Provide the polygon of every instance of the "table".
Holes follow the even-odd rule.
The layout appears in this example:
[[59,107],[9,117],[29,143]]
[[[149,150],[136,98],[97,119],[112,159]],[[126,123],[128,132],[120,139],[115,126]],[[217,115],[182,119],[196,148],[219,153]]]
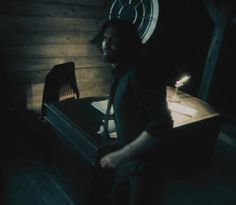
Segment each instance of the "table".
[[[102,137],[96,133],[102,123],[104,117],[103,113],[90,104],[93,102],[99,102],[108,100],[106,95],[101,97],[90,97],[45,104],[45,114],[44,118],[51,126],[55,133],[54,142],[54,149],[52,159],[52,163],[61,178],[71,188],[82,204],[92,204],[99,199],[106,201],[106,193],[109,186],[109,173],[105,173],[101,171],[98,162],[101,156],[110,151],[116,149],[116,139],[110,139],[107,146],[104,145]],[[220,114],[214,111],[210,105],[186,93],[178,91],[176,99],[174,88],[167,87],[167,100],[174,123],[174,136],[169,148],[169,167],[172,173],[176,176],[183,176],[208,167],[219,131],[221,119]]]

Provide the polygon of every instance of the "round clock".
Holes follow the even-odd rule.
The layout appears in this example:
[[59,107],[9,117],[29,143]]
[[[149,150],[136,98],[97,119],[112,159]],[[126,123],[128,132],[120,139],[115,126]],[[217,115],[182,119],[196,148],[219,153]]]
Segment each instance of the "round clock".
[[146,41],[150,38],[154,31],[157,23],[159,12],[159,7],[158,0],[111,0],[107,2],[105,13],[105,18],[108,19],[123,19],[128,20],[132,22],[137,26],[140,37],[141,38],[143,43],[148,42]]

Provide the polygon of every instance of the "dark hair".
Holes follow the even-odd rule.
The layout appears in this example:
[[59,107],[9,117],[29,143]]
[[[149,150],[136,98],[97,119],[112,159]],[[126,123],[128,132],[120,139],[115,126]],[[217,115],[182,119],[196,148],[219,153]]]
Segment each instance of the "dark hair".
[[105,31],[108,27],[115,27],[117,28],[122,39],[125,44],[127,44],[130,51],[139,52],[143,45],[140,37],[139,36],[138,30],[136,26],[136,25],[129,21],[121,19],[111,19],[113,20],[108,20],[103,23],[100,29],[93,39],[89,42],[96,44],[99,50],[101,51],[101,46],[103,38],[103,35]]

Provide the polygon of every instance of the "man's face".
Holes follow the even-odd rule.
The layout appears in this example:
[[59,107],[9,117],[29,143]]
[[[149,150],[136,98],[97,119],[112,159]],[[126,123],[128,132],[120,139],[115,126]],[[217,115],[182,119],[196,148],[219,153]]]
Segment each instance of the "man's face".
[[121,50],[122,41],[121,37],[117,28],[113,26],[109,26],[111,27],[106,28],[104,32],[102,44],[102,51],[103,57],[106,62],[113,63],[117,63],[121,60],[122,48]]

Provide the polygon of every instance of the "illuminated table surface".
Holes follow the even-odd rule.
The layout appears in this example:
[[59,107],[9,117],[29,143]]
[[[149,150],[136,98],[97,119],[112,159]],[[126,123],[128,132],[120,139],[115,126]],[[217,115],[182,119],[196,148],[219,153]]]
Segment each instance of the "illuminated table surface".
[[220,114],[213,110],[211,106],[207,103],[197,98],[190,95],[179,90],[177,94],[177,98],[173,99],[175,95],[175,88],[169,87],[167,87],[167,101],[169,108],[170,108],[172,117],[174,121],[174,127],[177,127],[192,123],[210,118],[220,116],[218,115]]
[[[174,128],[182,126],[203,120],[214,117],[219,116],[219,113],[215,112],[210,105],[203,101],[190,95],[179,90],[176,97],[175,92],[175,88],[167,86],[167,100],[168,106],[171,111],[172,118],[174,122]],[[105,114],[108,100],[107,99],[99,101],[95,101],[91,103],[94,107],[100,111]]]

